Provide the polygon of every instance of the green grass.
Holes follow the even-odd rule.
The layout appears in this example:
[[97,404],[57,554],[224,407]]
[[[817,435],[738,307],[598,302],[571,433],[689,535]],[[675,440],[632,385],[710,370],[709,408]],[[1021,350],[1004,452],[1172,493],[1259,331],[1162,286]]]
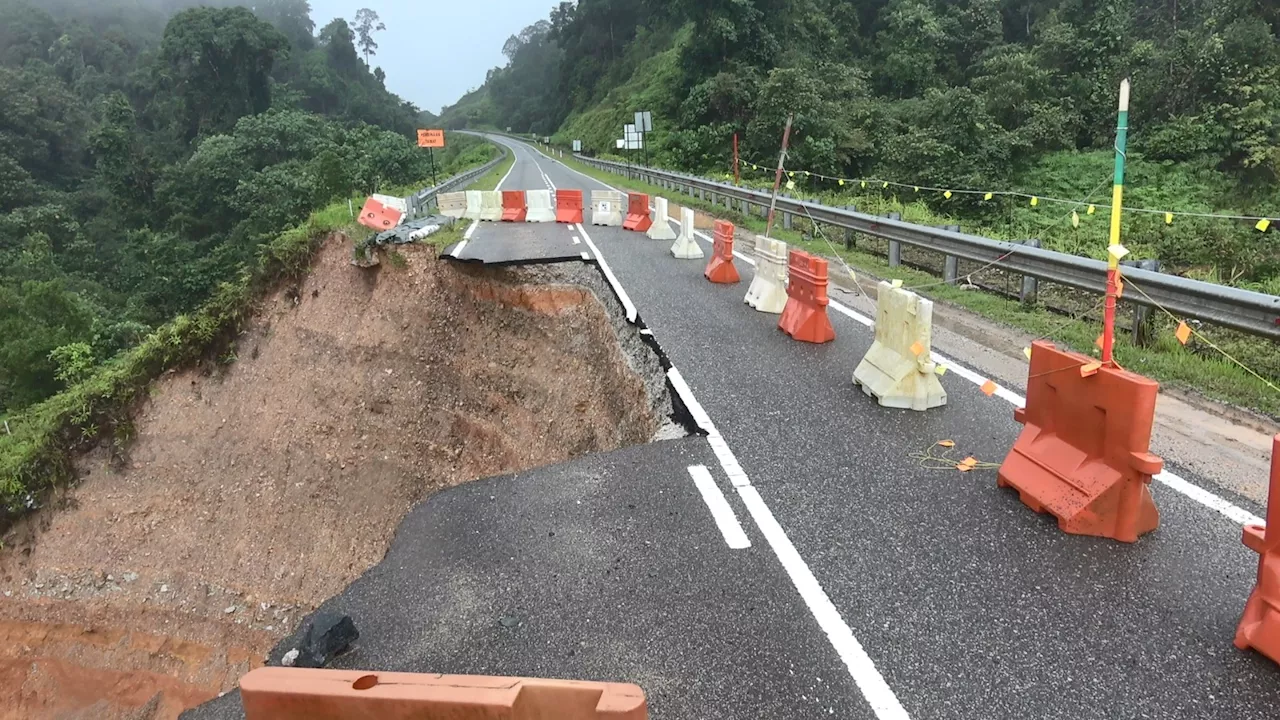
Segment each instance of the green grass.
[[[931,285],[919,293],[937,301],[961,307],[988,318],[1077,351],[1098,355],[1093,342],[1100,332],[1100,324],[1086,319],[1074,320],[1038,307],[1030,307],[999,295],[940,284],[937,276],[903,266],[889,267],[885,258],[861,250],[845,250],[842,236],[828,235],[830,243],[801,231],[813,227],[806,220],[796,219],[792,230],[781,229],[779,217],[772,235],[797,247],[826,256],[838,256],[852,268],[877,278],[899,278],[908,286]],[[1156,318],[1155,344],[1148,348],[1135,347],[1122,332],[1117,341],[1115,357],[1122,366],[1171,386],[1200,393],[1207,397],[1274,416],[1280,416],[1280,393],[1196,340],[1184,348],[1172,335],[1173,323],[1166,318]],[[761,234],[765,229],[765,220],[756,215],[749,216],[684,195],[675,195],[657,186],[594,169],[566,155],[563,162],[588,175],[625,190],[665,196],[680,205],[697,208]],[[906,221],[943,225],[935,215],[925,215],[927,208],[898,205]],[[1255,338],[1220,343],[1218,336],[1227,333],[1210,329],[1207,333],[1215,342],[1234,354],[1230,344],[1242,342],[1256,350],[1261,346],[1275,345]],[[1266,379],[1280,385],[1274,375]],[[1254,366],[1247,356],[1241,360]]]
[[[313,213],[306,222],[284,231],[260,247],[253,267],[218,287],[212,298],[192,313],[180,315],[151,333],[139,344],[98,366],[88,377],[45,401],[6,416],[11,434],[0,434],[0,529],[38,505],[43,491],[73,479],[72,453],[78,448],[104,437],[109,438],[113,453],[121,457],[132,437],[130,411],[133,402],[148,394],[152,380],[167,370],[207,358],[222,362],[235,362],[234,338],[251,317],[258,299],[281,282],[300,279],[309,271],[311,261],[324,238],[334,231],[345,232],[360,244],[374,233],[356,223],[352,211],[359,208],[364,196],[336,201]],[[433,235],[428,242],[440,247],[458,239],[463,231],[456,225]],[[495,150],[487,143],[487,151],[468,149],[463,155],[471,167],[488,162]],[[405,189],[404,194],[422,187],[427,180]]]

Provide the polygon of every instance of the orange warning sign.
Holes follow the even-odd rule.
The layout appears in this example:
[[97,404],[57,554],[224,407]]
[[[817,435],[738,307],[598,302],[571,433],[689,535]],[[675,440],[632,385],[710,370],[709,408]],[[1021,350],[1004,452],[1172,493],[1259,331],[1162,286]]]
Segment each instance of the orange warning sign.
[[418,129],[418,146],[422,148],[441,148],[445,147],[445,139],[444,130],[434,129]]

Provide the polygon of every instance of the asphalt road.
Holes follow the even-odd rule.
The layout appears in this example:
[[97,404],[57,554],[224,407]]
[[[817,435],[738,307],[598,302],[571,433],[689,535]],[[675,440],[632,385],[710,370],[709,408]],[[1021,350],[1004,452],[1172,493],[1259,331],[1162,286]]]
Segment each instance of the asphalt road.
[[[1005,398],[985,396],[960,368],[943,378],[950,403],[925,414],[881,408],[851,384],[852,371],[873,340],[865,323],[832,310],[837,340],[820,347],[793,341],[776,329],[777,316],[756,313],[742,302],[753,269],[740,261],[741,285],[712,285],[701,276],[705,261],[674,260],[663,243],[615,228],[494,224],[477,228],[510,259],[529,231],[542,237],[539,246],[578,236],[657,340],[689,389],[686,399],[712,435],[662,442],[460,487],[431,498],[407,518],[387,559],[328,605],[352,613],[363,634],[359,651],[339,660],[342,667],[463,673],[520,674],[634,681],[649,691],[653,718],[1275,718],[1280,715],[1280,668],[1255,654],[1236,651],[1230,640],[1256,571],[1256,557],[1241,545],[1239,523],[1168,485],[1154,486],[1162,527],[1132,545],[1062,534],[1051,517],[1032,514],[1011,492],[996,489],[994,473],[926,469],[915,456],[940,439],[955,440],[959,454],[999,463],[1019,431]],[[603,185],[510,140],[518,160],[503,189],[604,189]],[[751,546],[734,550],[686,468],[704,464]],[[233,717],[213,706],[194,717]],[[1260,514],[1262,509],[1235,499],[1241,512]]]

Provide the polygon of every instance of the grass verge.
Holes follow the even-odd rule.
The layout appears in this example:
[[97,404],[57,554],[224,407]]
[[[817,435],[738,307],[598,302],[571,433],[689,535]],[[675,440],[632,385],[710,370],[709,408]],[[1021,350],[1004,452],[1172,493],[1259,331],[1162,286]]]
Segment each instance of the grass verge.
[[[1080,352],[1098,355],[1094,342],[1100,331],[1100,324],[1084,319],[1076,320],[994,294],[938,283],[939,277],[903,266],[889,267],[885,258],[862,251],[844,249],[841,238],[830,237],[831,243],[802,230],[813,225],[797,218],[791,231],[775,227],[773,236],[799,248],[829,257],[837,256],[855,270],[880,278],[899,278],[908,286],[931,285],[919,293],[934,300],[969,310],[985,317]],[[1115,358],[1121,365],[1164,384],[1276,418],[1280,416],[1280,393],[1196,339],[1184,347],[1172,336],[1173,321],[1158,316],[1152,347],[1136,347],[1124,336],[1116,342]],[[660,187],[590,167],[567,155],[562,161],[573,169],[620,188],[668,197],[678,204],[696,208],[760,234],[765,231],[765,220],[685,195],[675,196]],[[1251,338],[1245,342],[1258,349],[1271,344]],[[1278,380],[1267,376],[1274,385]]]

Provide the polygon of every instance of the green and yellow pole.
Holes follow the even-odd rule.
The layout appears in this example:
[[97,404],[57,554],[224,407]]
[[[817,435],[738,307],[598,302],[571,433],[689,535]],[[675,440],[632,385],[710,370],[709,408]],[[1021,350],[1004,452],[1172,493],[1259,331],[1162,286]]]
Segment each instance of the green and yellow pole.
[[1115,145],[1115,163],[1111,212],[1106,293],[1102,350],[1102,362],[1108,366],[1114,366],[1113,354],[1115,317],[1119,287],[1119,254],[1113,250],[1121,244],[1121,223],[1128,120],[1128,110],[1130,91],[1130,81],[1126,78],[1121,82]]

